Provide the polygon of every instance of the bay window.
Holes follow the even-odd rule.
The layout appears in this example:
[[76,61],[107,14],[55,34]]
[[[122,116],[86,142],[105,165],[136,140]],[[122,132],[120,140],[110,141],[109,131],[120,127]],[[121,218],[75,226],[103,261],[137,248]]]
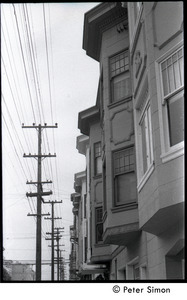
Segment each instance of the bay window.
[[110,71],[111,91],[111,102],[116,102],[126,98],[126,97],[130,96],[131,92],[130,78],[129,67],[129,56],[128,51],[125,51],[121,53],[110,58]]
[[160,96],[159,106],[160,114],[159,114],[161,126],[161,139],[162,153],[161,157],[163,162],[167,161],[183,154],[184,152],[184,62],[183,47],[176,46],[172,49],[157,61],[158,75],[158,92]]
[[97,244],[102,242],[103,240],[103,236],[102,238],[103,232],[103,220],[102,222],[103,214],[103,208],[101,207],[97,207],[95,210],[95,215],[96,213],[95,217],[96,223],[96,242]]
[[114,190],[115,204],[116,206],[131,203],[136,201],[136,183],[135,166],[134,149],[135,148],[131,147],[113,153],[114,176]]
[[94,161],[95,175],[103,174],[102,173],[102,164],[101,149],[101,142],[98,142],[94,144]]
[[183,60],[183,49],[181,48],[175,52],[162,62],[161,65],[162,84],[163,92],[163,105],[167,106],[168,123],[169,139],[169,143],[170,147],[171,147],[183,141],[184,137],[184,95],[183,91],[184,83]]
[[150,106],[149,101],[148,103],[144,108],[140,114],[140,119],[139,123],[140,129],[141,141],[140,141],[142,153],[142,164],[140,168],[141,168],[141,176],[143,176],[153,163],[153,152],[152,135],[151,116]]

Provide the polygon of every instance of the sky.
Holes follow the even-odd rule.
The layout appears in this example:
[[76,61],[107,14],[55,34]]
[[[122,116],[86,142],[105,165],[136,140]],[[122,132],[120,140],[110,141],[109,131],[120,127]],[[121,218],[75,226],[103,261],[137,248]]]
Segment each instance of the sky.
[[[27,181],[37,181],[37,160],[33,158],[24,158],[23,154],[37,154],[38,148],[38,134],[35,128],[22,128],[22,124],[30,126],[41,124],[53,125],[58,124],[58,129],[46,128],[42,130],[42,153],[56,153],[56,157],[42,159],[42,181],[52,180],[52,184],[43,185],[43,191],[52,190],[53,194],[45,197],[45,201],[62,200],[62,204],[55,204],[55,217],[63,218],[55,221],[55,227],[64,227],[63,237],[60,242],[63,250],[62,255],[68,264],[70,245],[69,226],[73,224],[72,204],[70,198],[71,193],[74,193],[74,174],[85,170],[85,157],[77,152],[76,145],[76,137],[81,134],[78,128],[78,112],[95,105],[96,99],[99,75],[99,63],[86,55],[86,51],[82,49],[84,14],[100,3],[95,2],[69,3],[61,3],[30,3],[16,4],[1,3],[1,78],[2,155],[3,217],[3,234],[4,258],[8,260],[29,261],[35,262],[36,256],[36,217],[26,215],[30,213],[36,213],[36,198],[26,197],[26,192],[36,192],[36,186],[32,184],[26,184]],[[50,242],[44,239],[49,236],[45,232],[51,232],[51,221],[42,218],[42,261],[51,261],[51,253]],[[50,280],[50,266],[44,265],[42,269],[42,280]],[[42,213],[51,213],[51,204],[42,204]],[[68,268],[66,264],[66,271],[68,279]]]

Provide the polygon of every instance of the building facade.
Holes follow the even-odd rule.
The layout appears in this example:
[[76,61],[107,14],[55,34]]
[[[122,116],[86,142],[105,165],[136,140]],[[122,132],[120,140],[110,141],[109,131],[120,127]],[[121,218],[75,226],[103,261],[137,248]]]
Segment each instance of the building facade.
[[[85,220],[90,224],[87,233],[87,257],[83,257],[90,266],[94,264],[105,264],[105,273],[109,274],[108,280],[157,280],[184,279],[184,78],[183,55],[183,9],[182,2],[103,2],[85,14],[83,38],[83,47],[87,55],[99,62],[100,66],[100,74],[97,97],[95,106],[79,113],[78,120],[78,127],[83,136],[79,137],[80,146],[83,139],[88,135],[86,158],[86,181],[85,198],[89,200],[89,207]],[[79,257],[85,250],[84,246],[79,252]]]

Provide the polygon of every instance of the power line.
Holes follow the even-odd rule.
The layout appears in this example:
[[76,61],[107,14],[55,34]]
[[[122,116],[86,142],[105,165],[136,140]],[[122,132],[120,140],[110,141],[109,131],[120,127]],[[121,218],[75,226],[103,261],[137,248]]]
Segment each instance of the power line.
[[45,11],[45,7],[43,2],[43,14],[44,24],[45,40],[46,51],[47,61],[47,68],[48,74],[49,88],[50,104],[51,112],[52,124],[54,123],[53,121],[53,117],[52,102],[51,87],[50,75],[49,66],[48,48],[47,34],[46,29],[46,24]]
[[36,123],[36,120],[34,110],[32,99],[29,83],[28,77],[27,73],[25,60],[23,50],[21,39],[19,27],[17,17],[15,6],[16,5],[12,4],[14,9],[14,14],[16,22],[16,26],[18,34],[20,46],[21,51],[22,55],[23,63],[25,72],[26,80],[28,88],[30,99],[33,115],[34,120]]

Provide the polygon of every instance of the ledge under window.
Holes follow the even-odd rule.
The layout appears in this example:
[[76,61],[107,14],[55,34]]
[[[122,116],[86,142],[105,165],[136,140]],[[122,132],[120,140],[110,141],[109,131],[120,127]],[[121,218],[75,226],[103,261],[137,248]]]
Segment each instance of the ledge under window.
[[95,179],[99,179],[102,178],[102,173],[98,174],[93,176],[94,181]]
[[140,182],[137,187],[138,192],[140,192],[143,187],[149,178],[152,173],[154,169],[154,161],[153,161],[149,168],[143,176],[141,180],[140,181]]
[[126,98],[115,102],[110,103],[108,106],[109,110],[110,109],[114,107],[118,106],[124,103],[132,100],[132,96],[130,96]]
[[162,160],[162,163],[164,163],[176,158],[182,155],[184,155],[184,142],[181,142],[181,143],[173,147],[167,152],[163,154],[160,156]]
[[106,247],[106,243],[105,245],[103,242],[99,242],[101,243],[95,244],[94,245],[95,248],[102,247]]
[[126,204],[124,204],[114,207],[111,209],[112,213],[117,213],[123,211],[125,211],[137,208],[138,206],[138,204],[135,200],[134,202]]

